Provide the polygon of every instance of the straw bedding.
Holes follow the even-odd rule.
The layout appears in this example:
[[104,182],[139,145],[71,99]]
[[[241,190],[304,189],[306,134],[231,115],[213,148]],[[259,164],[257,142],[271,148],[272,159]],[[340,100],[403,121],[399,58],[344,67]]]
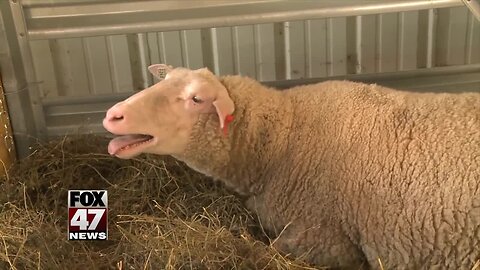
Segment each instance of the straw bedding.
[[[270,244],[275,239],[268,239],[255,217],[243,207],[241,198],[230,192],[221,185],[189,169],[184,165],[168,157],[146,156],[131,160],[120,160],[106,154],[107,139],[95,136],[77,136],[37,145],[32,155],[16,164],[0,183],[0,269],[313,269],[301,263],[301,258],[295,261],[278,253]],[[106,189],[109,193],[109,241],[67,241],[67,193],[68,189]]]

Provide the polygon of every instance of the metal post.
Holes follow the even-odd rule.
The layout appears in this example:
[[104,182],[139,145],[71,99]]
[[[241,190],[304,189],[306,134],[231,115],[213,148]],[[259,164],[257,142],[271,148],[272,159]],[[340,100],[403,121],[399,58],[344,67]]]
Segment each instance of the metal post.
[[37,83],[34,72],[30,48],[21,5],[18,0],[10,0],[8,1],[0,1],[0,62],[4,83],[5,94],[9,109],[14,137],[18,152],[17,153],[19,157],[23,157],[29,154],[29,148],[35,140],[45,138],[45,121]]
[[478,0],[462,0],[467,7],[469,8],[472,13],[476,18],[476,19],[480,21],[480,1]]
[[2,87],[1,73],[0,76],[0,174],[6,175],[8,180],[8,170],[13,162],[15,161],[16,154],[13,139],[10,120],[7,105],[5,101],[3,86]]

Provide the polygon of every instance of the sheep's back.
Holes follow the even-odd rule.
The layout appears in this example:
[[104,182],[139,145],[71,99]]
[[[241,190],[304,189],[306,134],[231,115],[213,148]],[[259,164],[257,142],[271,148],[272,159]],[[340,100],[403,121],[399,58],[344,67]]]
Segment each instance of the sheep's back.
[[[318,209],[310,211],[324,216],[328,211],[319,211],[318,205],[333,206],[332,216],[338,217],[351,238],[360,246],[369,259],[374,260],[378,257],[391,268],[406,264],[408,268],[419,268],[424,263],[457,268],[470,266],[480,253],[480,93],[447,94],[417,93],[392,90],[381,86],[347,82],[332,81],[315,85],[299,87],[286,91],[285,96],[295,101],[295,121],[289,145],[292,154],[287,163],[295,164],[290,178],[302,177],[314,189],[307,192],[315,199],[332,201],[312,203]],[[288,198],[294,202],[300,195],[293,192],[295,198]]]

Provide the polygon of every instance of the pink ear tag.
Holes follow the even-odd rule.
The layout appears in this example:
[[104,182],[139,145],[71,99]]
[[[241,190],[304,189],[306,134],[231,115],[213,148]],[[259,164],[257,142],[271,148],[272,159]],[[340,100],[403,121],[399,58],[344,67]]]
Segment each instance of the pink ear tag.
[[234,120],[234,116],[230,114],[228,115],[226,115],[224,123],[223,132],[223,133],[226,137],[228,134],[228,125]]

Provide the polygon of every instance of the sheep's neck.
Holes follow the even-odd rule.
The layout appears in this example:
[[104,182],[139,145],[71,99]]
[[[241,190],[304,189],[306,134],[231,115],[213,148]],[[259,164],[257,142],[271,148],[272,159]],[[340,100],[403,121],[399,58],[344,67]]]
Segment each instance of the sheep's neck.
[[291,106],[283,97],[281,93],[266,88],[253,80],[236,76],[223,78],[222,82],[227,88],[236,106],[234,115],[235,119],[229,126],[229,135],[225,137],[219,128],[218,117],[214,114],[202,115],[192,133],[192,140],[185,153],[177,158],[184,161],[191,167],[200,172],[222,181],[229,187],[241,194],[249,196],[261,193],[266,180],[265,175],[272,175],[268,172],[275,169],[275,165],[279,159],[283,159],[292,115],[288,113]]

